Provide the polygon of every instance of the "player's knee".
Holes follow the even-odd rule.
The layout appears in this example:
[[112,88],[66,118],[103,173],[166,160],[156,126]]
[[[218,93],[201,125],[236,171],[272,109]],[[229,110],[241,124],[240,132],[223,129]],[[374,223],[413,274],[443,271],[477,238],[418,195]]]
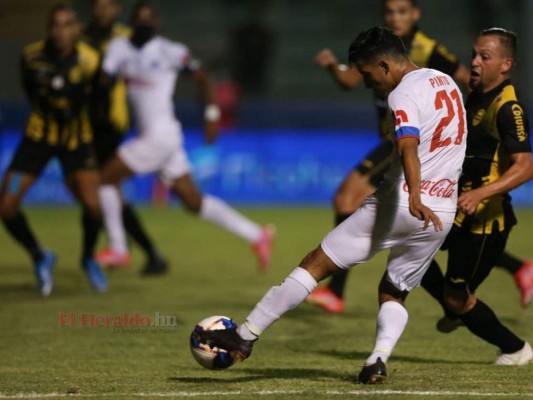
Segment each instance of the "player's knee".
[[356,211],[359,206],[364,200],[366,196],[364,191],[355,190],[349,191],[342,188],[336,192],[334,197],[333,204],[334,209],[336,213],[341,214],[350,214]]
[[183,204],[186,210],[187,211],[191,213],[196,215],[200,214],[200,213],[202,206],[202,199],[183,199]]
[[462,291],[454,289],[453,290],[447,289],[449,290],[445,290],[444,299],[447,308],[455,314],[460,315],[464,314],[468,309],[468,300],[469,296],[466,290]]

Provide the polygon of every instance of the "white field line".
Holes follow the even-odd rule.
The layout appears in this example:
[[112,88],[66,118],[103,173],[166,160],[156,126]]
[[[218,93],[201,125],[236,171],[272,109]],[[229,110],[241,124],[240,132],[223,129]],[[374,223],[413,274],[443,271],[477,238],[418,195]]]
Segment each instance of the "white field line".
[[164,392],[117,393],[97,394],[36,393],[21,393],[10,395],[0,393],[0,399],[17,399],[62,398],[66,397],[75,398],[128,397],[141,397],[181,398],[202,397],[210,397],[225,396],[227,397],[244,396],[294,395],[331,395],[371,396],[369,395],[382,396],[409,395],[412,396],[437,396],[441,397],[452,396],[494,397],[528,397],[533,398],[533,392],[529,393],[476,392],[477,391],[415,391],[393,390],[357,390],[337,391],[327,390],[323,391],[287,390],[267,390],[263,391],[214,391],[208,392],[186,391]]

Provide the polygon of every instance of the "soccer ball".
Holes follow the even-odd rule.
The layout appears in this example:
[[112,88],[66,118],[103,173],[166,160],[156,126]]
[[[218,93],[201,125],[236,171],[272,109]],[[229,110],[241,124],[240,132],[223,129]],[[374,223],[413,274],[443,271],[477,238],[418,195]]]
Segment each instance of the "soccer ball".
[[200,321],[195,327],[190,336],[190,346],[191,352],[195,360],[202,366],[208,369],[224,369],[230,367],[235,361],[229,352],[223,349],[220,349],[216,347],[212,348],[207,344],[202,342],[199,337],[198,332],[209,330],[217,330],[234,329],[238,326],[231,318],[223,316],[211,316]]

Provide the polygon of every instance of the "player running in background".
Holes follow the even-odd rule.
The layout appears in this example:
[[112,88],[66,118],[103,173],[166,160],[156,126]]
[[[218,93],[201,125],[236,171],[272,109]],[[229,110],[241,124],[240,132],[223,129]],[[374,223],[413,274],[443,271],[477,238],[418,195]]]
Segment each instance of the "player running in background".
[[93,251],[101,221],[98,199],[99,178],[92,143],[92,134],[88,113],[88,101],[99,62],[98,54],[87,45],[77,42],[78,28],[75,11],[69,6],[60,2],[51,9],[48,18],[48,38],[31,44],[24,48],[21,63],[22,83],[31,105],[31,111],[22,140],[6,173],[0,193],[0,215],[9,234],[25,248],[33,260],[39,291],[44,296],[49,296],[53,287],[53,269],[56,262],[56,255],[50,251],[44,250],[33,233],[21,208],[23,197],[52,158],[57,157],[62,168],[66,184],[83,209],[84,223],[82,266],[93,288],[98,291],[106,291],[108,282],[93,257]]
[[[245,323],[232,330],[216,330],[199,333],[200,339],[212,346],[227,350],[237,359],[246,359],[251,353],[253,344],[263,332],[286,312],[302,303],[315,288],[319,281],[339,271],[364,262],[381,250],[390,249],[386,270],[379,286],[380,311],[378,315],[375,347],[358,376],[359,382],[372,384],[386,379],[386,363],[407,323],[408,314],[403,304],[409,292],[419,284],[428,266],[451,228],[457,207],[457,185],[465,152],[466,126],[461,92],[451,77],[436,70],[419,68],[409,60],[402,42],[390,29],[374,27],[358,35],[349,48],[349,61],[361,72],[366,86],[385,98],[388,94],[388,104],[395,117],[395,134],[397,150],[378,190],[355,212],[326,236],[319,247],[307,255],[296,269],[278,286],[271,288],[248,316]],[[449,124],[441,123],[445,118]]]
[[[125,81],[118,79],[111,85],[96,85],[93,93],[90,110],[90,114],[94,137],[94,146],[99,165],[101,169],[111,158],[115,153],[129,127],[129,119]],[[84,29],[82,39],[99,51],[102,57],[111,39],[117,37],[129,38],[132,31],[126,26],[117,21],[121,8],[120,0],[92,0],[92,18]],[[161,274],[167,270],[167,263],[159,254],[152,240],[146,232],[131,204],[125,203],[122,209],[122,217],[125,229],[145,253],[147,261],[142,272],[145,275]],[[98,262],[102,265],[112,267],[119,267],[126,266],[129,262],[129,253],[119,254],[105,249],[97,255]]]
[[[422,15],[416,0],[383,0],[383,21],[395,34],[401,38],[408,51],[408,56],[416,65],[436,69],[450,75],[464,88],[468,88],[469,71],[459,63],[456,56],[449,53],[443,46],[420,31],[417,25]],[[386,99],[375,95],[375,102],[378,114],[379,132],[382,142],[373,150],[346,177],[336,192],[334,200],[335,224],[338,225],[354,212],[362,203],[367,196],[375,191],[390,163],[393,146],[390,140],[391,125],[388,116]],[[340,313],[344,308],[344,292],[348,274],[347,270],[334,275],[328,285],[317,288],[308,298],[308,302],[321,307],[327,312]],[[355,68],[340,64],[328,48],[316,54],[315,63],[328,71],[336,83],[346,90],[355,89],[362,81],[362,77]],[[533,293],[533,263],[519,260],[505,252],[498,263],[513,274],[522,296],[528,303]],[[421,284],[443,304],[441,295],[437,295],[435,288],[429,286],[431,281],[425,278]],[[438,273],[430,269],[428,274]]]
[[198,61],[193,58],[186,46],[157,35],[156,31],[158,20],[153,6],[148,1],[138,1],[135,6],[131,18],[133,30],[131,38],[117,38],[110,43],[103,64],[104,71],[111,76],[125,79],[128,86],[128,95],[137,119],[138,136],[120,146],[118,152],[104,168],[102,172],[103,185],[99,193],[112,251],[120,254],[127,251],[120,213],[121,202],[117,186],[121,181],[134,174],[158,172],[161,178],[182,201],[186,209],[213,223],[222,227],[249,242],[258,258],[260,269],[266,269],[269,265],[274,231],[269,227],[263,228],[245,217],[216,197],[202,194],[196,186],[192,178],[186,152],[183,147],[183,140],[180,122],[175,118],[172,97],[177,78],[180,73],[189,74],[199,86],[205,105],[205,133],[207,142],[212,143],[216,138],[220,113],[213,101],[213,95],[208,77]]
[[[476,291],[489,274],[504,249],[511,229],[517,223],[508,192],[533,178],[533,165],[527,115],[517,97],[515,89],[510,80],[510,75],[516,55],[517,39],[515,33],[499,28],[491,28],[481,32],[473,47],[470,84],[473,90],[466,103],[468,131],[466,156],[459,185],[460,194],[458,202],[459,209],[451,232],[446,240],[444,248],[448,249],[448,262],[445,282],[445,299],[451,310],[458,315],[471,332],[486,341],[500,348],[501,354],[496,361],[496,365],[524,365],[533,359],[533,352],[529,344],[515,335],[500,322],[492,310],[476,296]],[[444,284],[444,278],[441,274],[441,283]]]

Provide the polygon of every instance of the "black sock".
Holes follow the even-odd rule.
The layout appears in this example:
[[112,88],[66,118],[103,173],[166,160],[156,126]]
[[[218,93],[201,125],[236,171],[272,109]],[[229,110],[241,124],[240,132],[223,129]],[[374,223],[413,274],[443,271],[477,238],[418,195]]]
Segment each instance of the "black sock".
[[349,270],[345,269],[342,269],[335,273],[332,277],[328,285],[329,289],[339,297],[343,299],[344,291],[348,275]]
[[512,274],[514,274],[519,270],[523,263],[523,261],[518,259],[515,257],[506,252],[503,252],[498,260],[496,264],[496,266],[500,267],[506,270]]
[[428,269],[424,275],[422,280],[421,285],[434,299],[438,301],[441,306],[446,317],[453,319],[459,318],[458,316],[448,310],[445,304],[444,299],[444,295],[445,279],[443,274],[437,262],[433,260],[430,265]]
[[493,311],[484,303],[478,298],[475,306],[465,314],[461,316],[461,319],[472,333],[486,341],[500,348],[503,353],[514,353],[524,348],[525,342],[519,338],[501,323]]
[[[334,275],[332,277],[328,285],[329,289],[339,297],[343,299],[345,287],[349,270],[340,270]],[[337,226],[353,214],[348,213],[346,214],[335,214],[335,226]]]
[[28,252],[35,263],[39,261],[44,256],[41,248],[26,219],[25,215],[20,211],[14,218],[8,219],[3,219],[4,225],[13,238],[23,246]]
[[90,211],[84,208],[82,211],[82,228],[83,232],[82,255],[82,262],[87,259],[93,257],[99,232],[101,228],[102,224],[101,220],[93,216]]
[[137,215],[134,210],[129,204],[124,204],[122,211],[122,216],[124,224],[126,230],[135,241],[144,251],[148,258],[152,259],[157,256],[157,252],[151,240],[148,236]]

